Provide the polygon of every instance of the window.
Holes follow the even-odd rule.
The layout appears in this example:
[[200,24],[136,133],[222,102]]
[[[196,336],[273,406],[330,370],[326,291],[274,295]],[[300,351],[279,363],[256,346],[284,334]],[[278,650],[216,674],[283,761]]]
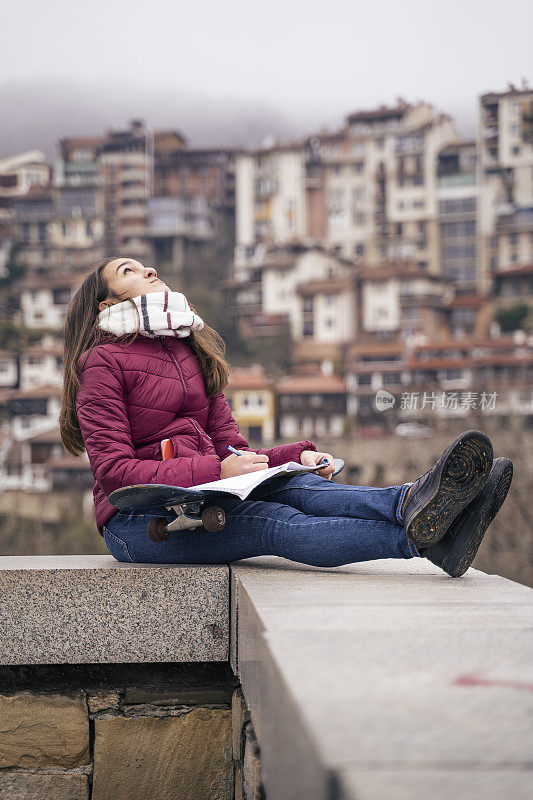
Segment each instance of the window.
[[400,384],[401,382],[401,373],[397,372],[392,372],[388,373],[383,373],[383,385]]
[[248,429],[248,438],[252,441],[260,442],[262,438],[262,427],[259,425],[250,425]]
[[462,378],[464,372],[460,369],[454,368],[452,369],[448,369],[444,371],[445,377],[448,380],[458,379]]
[[359,243],[354,246],[354,253],[359,256],[360,256],[364,255],[365,249],[365,245],[361,243]]
[[359,374],[358,379],[358,385],[360,386],[371,385],[371,381],[372,377],[371,373],[367,373],[365,374]]

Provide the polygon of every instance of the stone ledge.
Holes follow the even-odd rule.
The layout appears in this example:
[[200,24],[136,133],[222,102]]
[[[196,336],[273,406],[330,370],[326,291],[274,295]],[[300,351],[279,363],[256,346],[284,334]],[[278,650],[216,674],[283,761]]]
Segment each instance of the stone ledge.
[[[465,797],[508,798],[516,795],[518,776],[523,776],[520,797],[533,794],[530,766],[531,718],[531,627],[533,591],[527,587],[471,569],[461,579],[452,579],[423,559],[366,562],[331,569],[306,566],[275,557],[260,557],[232,563],[232,666],[240,680],[259,743],[264,784],[268,800],[330,800],[363,800],[462,797],[460,785],[467,787]],[[488,774],[493,775],[493,788],[487,793]]]
[[228,661],[229,644],[229,568],[225,565],[130,564],[116,561],[111,555],[93,556],[0,556],[0,664],[41,664]]

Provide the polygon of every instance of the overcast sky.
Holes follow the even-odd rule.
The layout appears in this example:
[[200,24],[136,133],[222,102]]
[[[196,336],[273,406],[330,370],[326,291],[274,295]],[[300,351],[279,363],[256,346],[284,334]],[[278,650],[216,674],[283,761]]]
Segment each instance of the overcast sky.
[[325,126],[338,127],[348,112],[396,102],[399,95],[412,103],[422,99],[455,116],[461,134],[475,136],[477,95],[491,90],[504,91],[510,81],[521,87],[523,77],[533,86],[533,4],[532,0],[277,0],[128,0],[85,0],[0,0],[3,36],[0,51],[0,156],[39,146],[51,158],[60,136],[101,134],[108,127],[124,127],[132,116],[144,118],[150,127],[174,127],[188,135],[190,146],[256,145],[268,134],[288,139]]

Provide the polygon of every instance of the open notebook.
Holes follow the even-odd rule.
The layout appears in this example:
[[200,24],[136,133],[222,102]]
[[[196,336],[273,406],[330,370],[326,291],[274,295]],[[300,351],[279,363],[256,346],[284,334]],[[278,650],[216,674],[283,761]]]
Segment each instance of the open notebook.
[[294,461],[290,461],[281,465],[265,469],[254,471],[240,475],[189,487],[193,489],[226,493],[238,496],[242,501],[250,494],[253,489],[272,477],[282,473],[287,476],[303,472],[316,471],[325,466],[325,462],[319,466],[306,466]]

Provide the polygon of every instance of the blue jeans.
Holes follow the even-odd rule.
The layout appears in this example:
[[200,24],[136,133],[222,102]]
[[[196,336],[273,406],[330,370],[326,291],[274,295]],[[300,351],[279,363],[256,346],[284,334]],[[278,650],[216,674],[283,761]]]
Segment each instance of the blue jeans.
[[420,554],[407,537],[400,509],[410,483],[380,488],[339,484],[315,473],[302,473],[297,475],[275,479],[258,487],[243,501],[236,497],[218,498],[216,503],[225,510],[226,524],[222,531],[209,534],[202,525],[190,530],[172,532],[167,542],[155,543],[148,537],[147,524],[150,517],[165,517],[170,521],[176,517],[175,512],[159,507],[117,511],[103,527],[104,540],[109,551],[117,561],[143,563],[198,563],[220,564],[261,555],[277,555],[296,562],[324,567],[385,558],[411,558]]

